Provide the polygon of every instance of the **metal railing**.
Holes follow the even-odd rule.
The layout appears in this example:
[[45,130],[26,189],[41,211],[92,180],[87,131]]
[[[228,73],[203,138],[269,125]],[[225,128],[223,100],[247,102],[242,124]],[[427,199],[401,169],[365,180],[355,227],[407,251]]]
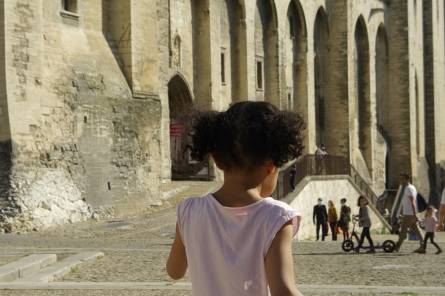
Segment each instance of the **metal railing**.
[[289,163],[280,169],[276,190],[273,195],[273,198],[282,199],[295,189],[298,184],[307,176],[338,175],[349,175],[349,164],[347,159],[341,156],[325,155],[306,155]]
[[347,158],[341,156],[327,155],[306,155],[296,161],[296,182],[297,184],[302,181],[305,177],[310,176],[337,175],[349,175],[350,165]]
[[[349,176],[357,187],[360,193],[366,197],[373,208],[377,210],[379,217],[382,221],[387,222],[383,216],[387,203],[382,200],[354,167],[350,164],[348,159],[342,156],[326,155],[305,155],[293,162],[282,168],[279,174],[277,188],[273,196],[278,199],[282,199],[294,190],[299,183],[303,181],[306,177],[313,176],[325,176],[344,175]],[[385,223],[388,228],[389,224]]]
[[280,169],[280,171],[277,182],[277,186],[275,192],[271,195],[276,199],[282,199],[295,189],[296,184],[295,179],[295,174],[296,170],[295,165],[297,161],[298,160],[294,160],[284,166]]
[[354,182],[359,188],[361,192],[373,205],[377,205],[378,197],[368,183],[364,180],[356,169],[352,166],[351,167],[351,171],[350,175],[352,178]]

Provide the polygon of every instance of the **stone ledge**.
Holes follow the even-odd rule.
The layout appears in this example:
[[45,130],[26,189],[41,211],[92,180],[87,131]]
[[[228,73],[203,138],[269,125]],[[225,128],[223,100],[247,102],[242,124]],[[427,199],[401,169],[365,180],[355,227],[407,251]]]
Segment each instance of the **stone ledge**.
[[4,282],[13,281],[23,277],[30,276],[37,272],[42,268],[54,263],[57,261],[57,256],[54,254],[33,254],[6,265],[0,267],[0,282]]
[[104,253],[100,252],[84,252],[69,257],[48,267],[43,269],[38,273],[32,275],[28,277],[24,277],[17,280],[14,282],[28,282],[37,283],[41,282],[45,283],[52,282],[62,277],[70,272],[74,268],[83,263],[94,261],[104,256]]

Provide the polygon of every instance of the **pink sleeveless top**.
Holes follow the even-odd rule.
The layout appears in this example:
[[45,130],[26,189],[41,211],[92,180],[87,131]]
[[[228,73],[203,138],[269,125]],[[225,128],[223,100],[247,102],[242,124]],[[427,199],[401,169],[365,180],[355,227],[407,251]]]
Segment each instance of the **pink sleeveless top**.
[[294,226],[294,235],[297,233],[301,216],[287,204],[271,198],[267,198],[245,207],[236,208],[224,207],[211,195],[200,198],[190,198],[180,204],[177,211],[179,228],[186,250],[188,265],[192,284],[193,296],[231,296],[246,295],[265,296],[269,295],[269,290],[265,272],[265,257],[276,234],[288,221],[292,221]]

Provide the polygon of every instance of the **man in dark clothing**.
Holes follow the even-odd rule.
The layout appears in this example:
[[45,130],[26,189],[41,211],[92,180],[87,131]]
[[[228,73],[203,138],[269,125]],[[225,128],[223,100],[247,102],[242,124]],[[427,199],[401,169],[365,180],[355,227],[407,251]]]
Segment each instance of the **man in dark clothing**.
[[314,206],[313,215],[313,221],[316,226],[316,236],[317,242],[319,239],[319,234],[320,228],[321,226],[322,234],[322,241],[324,241],[327,234],[327,219],[328,215],[327,214],[327,210],[325,205],[323,205],[322,200],[320,197],[318,200],[318,204]]

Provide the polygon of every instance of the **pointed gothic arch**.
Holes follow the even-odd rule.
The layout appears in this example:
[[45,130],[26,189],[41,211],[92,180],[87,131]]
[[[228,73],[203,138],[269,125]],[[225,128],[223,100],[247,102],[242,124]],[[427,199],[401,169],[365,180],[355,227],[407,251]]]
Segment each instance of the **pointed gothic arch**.
[[327,88],[329,68],[329,27],[327,15],[323,7],[320,7],[315,18],[314,33],[314,59],[315,91],[315,105],[316,139],[316,143],[318,147],[327,144],[326,118],[327,114],[326,106]]
[[370,53],[368,33],[365,20],[363,16],[360,16],[355,27],[355,61],[356,69],[355,73],[356,97],[356,106],[358,142],[358,148],[361,151],[367,166],[370,173],[372,172],[372,142],[371,109],[370,86]]

